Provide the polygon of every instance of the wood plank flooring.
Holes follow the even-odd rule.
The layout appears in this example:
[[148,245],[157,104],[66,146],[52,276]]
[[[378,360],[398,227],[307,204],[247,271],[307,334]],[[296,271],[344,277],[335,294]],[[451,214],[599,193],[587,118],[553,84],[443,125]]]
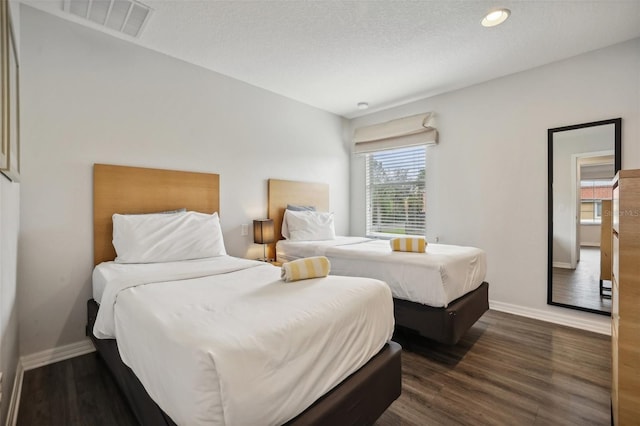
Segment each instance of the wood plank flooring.
[[412,424],[419,425],[608,425],[610,421],[610,337],[498,312],[490,311],[481,318],[456,346],[448,347],[414,337],[407,340],[397,335],[394,339],[403,345],[403,394],[383,415],[376,424],[383,426]]
[[95,352],[25,372],[17,421],[17,425],[60,426],[88,425],[95,426],[136,426],[137,422],[106,366]]
[[[581,247],[580,252],[580,259],[575,270],[555,267],[552,271],[553,287],[552,301],[560,303],[608,312],[611,313],[611,294],[610,290],[605,290],[604,295],[600,295],[599,287],[600,267],[600,249],[597,247]],[[611,285],[611,281],[605,281],[604,286],[610,289]]]
[[[377,421],[376,426],[420,425],[608,425],[610,421],[610,337],[489,310],[463,338],[459,344],[453,347],[437,344],[410,334],[397,333],[394,339],[403,345],[403,394]],[[120,395],[115,384],[95,353],[25,372],[17,425],[135,425],[136,421]]]

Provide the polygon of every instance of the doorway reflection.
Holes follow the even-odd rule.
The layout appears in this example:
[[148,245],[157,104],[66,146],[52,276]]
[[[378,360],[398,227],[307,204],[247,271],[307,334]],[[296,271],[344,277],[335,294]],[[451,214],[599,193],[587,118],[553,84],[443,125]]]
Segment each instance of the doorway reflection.
[[586,153],[577,158],[577,172],[575,185],[578,186],[579,222],[577,233],[577,261],[574,268],[553,266],[553,302],[584,307],[584,308],[611,312],[611,275],[610,260],[611,246],[610,242],[612,185],[612,180],[615,174],[614,155],[590,155]]

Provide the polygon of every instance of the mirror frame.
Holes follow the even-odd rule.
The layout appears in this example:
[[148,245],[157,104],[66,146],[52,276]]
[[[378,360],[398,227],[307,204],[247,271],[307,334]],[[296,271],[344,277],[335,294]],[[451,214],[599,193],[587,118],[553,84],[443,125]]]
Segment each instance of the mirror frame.
[[614,124],[615,132],[614,148],[615,152],[614,165],[616,174],[621,168],[621,129],[622,119],[619,118],[605,120],[585,123],[567,126],[548,129],[548,255],[547,276],[548,280],[547,287],[547,304],[567,308],[603,315],[610,316],[609,312],[562,303],[552,302],[553,289],[552,285],[553,225],[553,138],[555,133],[572,130],[605,125]]

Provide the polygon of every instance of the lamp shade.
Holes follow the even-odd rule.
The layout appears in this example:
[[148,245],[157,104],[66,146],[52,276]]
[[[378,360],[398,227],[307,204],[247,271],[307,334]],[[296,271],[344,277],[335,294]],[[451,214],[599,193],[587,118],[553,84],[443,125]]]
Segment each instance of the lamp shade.
[[253,221],[253,230],[254,242],[257,244],[269,244],[274,242],[274,223],[272,219],[259,219]]

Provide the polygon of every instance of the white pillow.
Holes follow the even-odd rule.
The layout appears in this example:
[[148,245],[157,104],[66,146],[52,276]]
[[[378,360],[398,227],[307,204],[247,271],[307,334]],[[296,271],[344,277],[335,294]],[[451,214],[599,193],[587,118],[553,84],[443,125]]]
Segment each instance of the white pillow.
[[115,262],[120,263],[155,263],[195,259],[218,256],[226,254],[218,213],[210,215],[196,212],[186,212],[173,214],[113,215],[113,245],[117,254]]
[[281,235],[286,239],[290,238],[287,221],[286,211],[316,211],[316,207],[312,206],[296,205],[288,204],[285,211],[285,215],[283,215],[283,221],[281,227]]
[[335,239],[334,218],[334,213],[309,211],[297,211],[285,210],[285,220],[287,224],[289,236],[289,240],[294,241],[304,241],[331,240]]

